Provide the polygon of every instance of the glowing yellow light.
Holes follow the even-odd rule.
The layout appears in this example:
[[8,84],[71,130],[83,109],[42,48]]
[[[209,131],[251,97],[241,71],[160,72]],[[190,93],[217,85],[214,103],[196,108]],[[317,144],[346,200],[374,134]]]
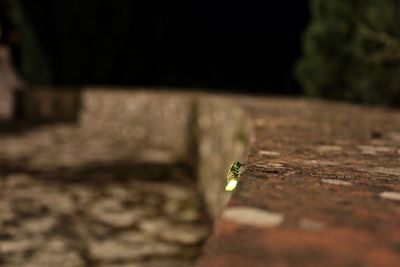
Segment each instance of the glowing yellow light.
[[233,191],[236,187],[238,183],[238,180],[236,179],[231,179],[227,184],[225,188],[225,190],[229,192]]

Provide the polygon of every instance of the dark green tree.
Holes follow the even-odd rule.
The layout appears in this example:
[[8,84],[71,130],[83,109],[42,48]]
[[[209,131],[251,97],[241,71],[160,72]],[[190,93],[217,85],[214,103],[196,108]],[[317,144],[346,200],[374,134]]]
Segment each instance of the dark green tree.
[[303,56],[296,66],[296,75],[308,95],[367,102],[371,103],[400,104],[400,1],[396,0],[337,0],[333,1],[319,0],[310,0],[311,21],[303,37]]

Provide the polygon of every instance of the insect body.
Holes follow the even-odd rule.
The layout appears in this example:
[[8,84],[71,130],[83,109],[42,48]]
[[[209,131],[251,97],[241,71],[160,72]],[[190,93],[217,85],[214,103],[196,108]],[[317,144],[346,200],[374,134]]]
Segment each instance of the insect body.
[[238,179],[239,174],[239,170],[242,165],[240,162],[234,162],[230,167],[227,176],[227,183],[225,189],[227,191],[233,191],[236,187],[238,183],[239,177]]

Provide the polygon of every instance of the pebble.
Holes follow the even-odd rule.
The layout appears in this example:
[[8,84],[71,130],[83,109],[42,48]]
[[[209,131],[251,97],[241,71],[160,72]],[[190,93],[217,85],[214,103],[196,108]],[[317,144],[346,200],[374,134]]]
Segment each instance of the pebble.
[[184,224],[173,224],[169,222],[165,219],[155,219],[153,220],[149,220],[142,222],[139,226],[140,229],[167,242],[175,242],[187,245],[192,245],[200,242],[204,240],[208,234],[208,229],[204,227],[200,226]]
[[398,192],[383,192],[379,194],[380,197],[386,199],[398,201],[400,201],[400,193]]
[[179,226],[175,225],[171,226],[165,229],[160,229],[159,235],[162,240],[169,242],[176,242],[185,245],[193,245],[198,243],[202,241],[206,238],[208,234],[208,230],[204,227],[185,225],[181,225]]
[[335,185],[351,186],[352,184],[349,182],[337,179],[322,179],[321,181],[324,183]]
[[260,227],[276,227],[280,225],[284,220],[284,216],[279,213],[261,209],[257,208],[243,206],[241,207],[236,207],[228,208],[223,212],[222,217],[226,220],[235,223],[245,225]]
[[140,259],[144,257],[152,256],[156,255],[159,256],[168,256],[176,254],[181,250],[177,246],[156,241],[150,242],[151,240],[145,243],[128,245],[118,240],[112,239],[104,241],[92,240],[89,244],[89,251],[90,255],[93,259],[100,260],[110,261],[136,259]]
[[279,152],[275,151],[270,151],[262,150],[258,152],[260,155],[267,156],[279,156],[280,154]]
[[145,212],[143,209],[136,209],[134,208],[124,209],[119,201],[115,199],[106,199],[95,204],[93,208],[89,210],[89,214],[97,221],[111,226],[117,228],[125,228],[131,226],[142,218]]
[[40,218],[27,220],[22,222],[22,227],[21,225],[22,231],[23,231],[27,233],[39,234],[51,230],[51,228],[55,226],[57,221],[55,216],[53,215],[47,215],[47,216]]

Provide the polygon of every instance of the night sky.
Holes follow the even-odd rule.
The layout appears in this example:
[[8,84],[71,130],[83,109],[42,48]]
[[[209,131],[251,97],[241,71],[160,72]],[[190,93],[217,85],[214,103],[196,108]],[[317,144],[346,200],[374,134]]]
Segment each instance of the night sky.
[[277,1],[194,1],[192,11],[195,17],[205,25],[205,34],[208,41],[208,48],[213,58],[218,59],[218,63],[222,66],[225,76],[223,80],[217,81],[232,87],[242,88],[246,87],[256,91],[270,90],[285,93],[296,93],[299,89],[293,78],[292,71],[293,65],[301,53],[300,35],[304,29],[308,19],[308,9],[306,1],[293,1],[289,0]]
[[269,93],[298,94],[300,90],[293,77],[292,72],[293,65],[300,55],[301,48],[300,36],[308,20],[308,10],[307,1],[303,0],[259,1],[197,0],[188,1],[176,0],[122,0],[116,1],[40,0],[34,1],[22,0],[28,19],[32,24],[49,62],[52,72],[54,84],[105,84],[200,87]]

